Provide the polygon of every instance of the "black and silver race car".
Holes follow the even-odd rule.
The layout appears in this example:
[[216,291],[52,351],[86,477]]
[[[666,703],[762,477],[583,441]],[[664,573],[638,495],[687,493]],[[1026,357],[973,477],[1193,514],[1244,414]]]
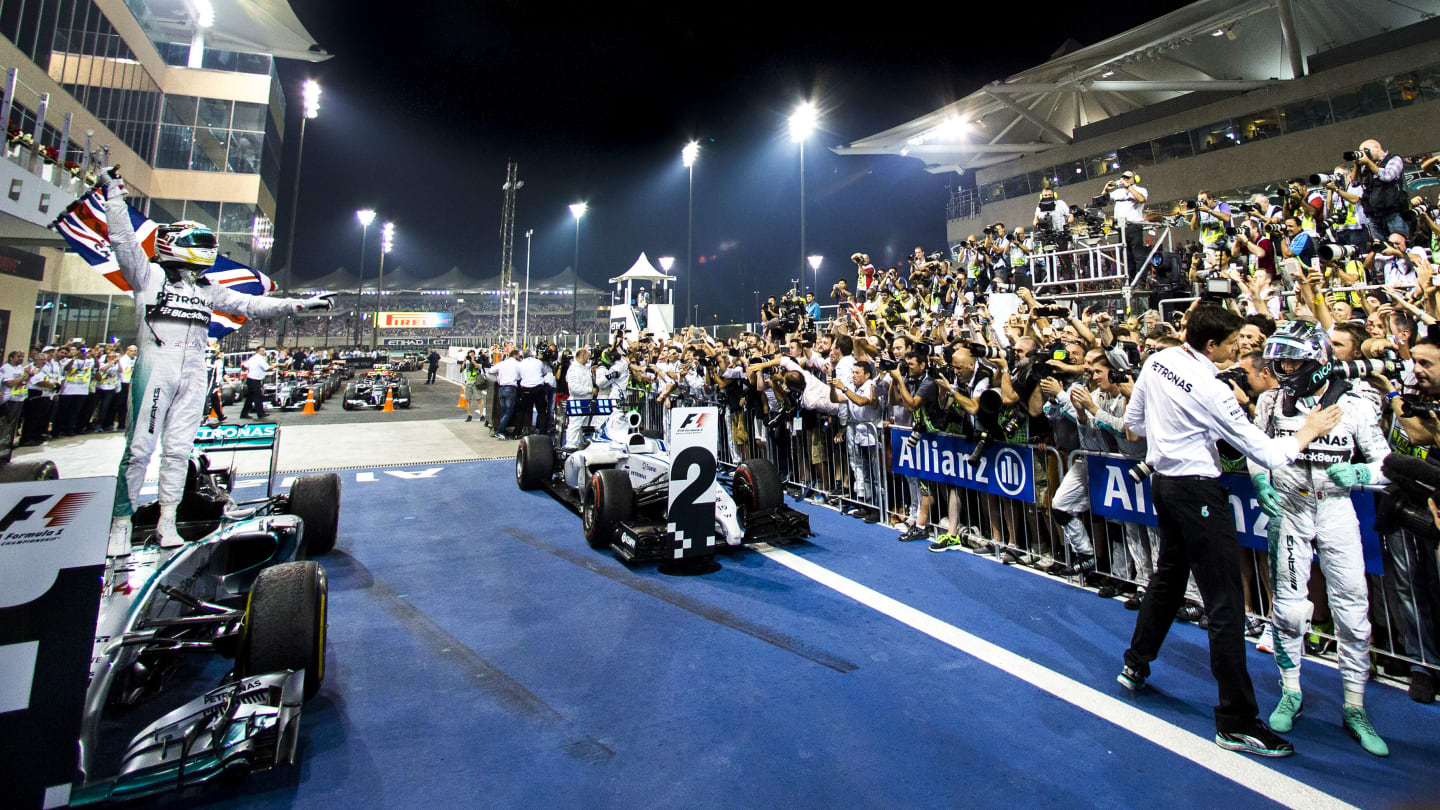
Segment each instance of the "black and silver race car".
[[[178,514],[179,530],[187,542],[177,548],[162,548],[152,536],[159,509],[154,503],[136,510],[129,548],[112,548],[108,555],[79,746],[79,778],[69,798],[72,805],[128,800],[295,763],[302,702],[316,694],[324,681],[328,586],[325,569],[310,558],[328,551],[335,544],[341,482],[335,474],[302,476],[294,481],[288,493],[243,502],[232,497],[233,474],[213,466],[204,451],[193,458]],[[249,424],[204,428],[197,444],[207,450],[270,449],[273,482],[275,424]]]
[[404,374],[395,371],[386,366],[381,366],[367,372],[347,384],[342,407],[347,410],[370,407],[380,408],[384,406],[387,394],[393,396],[393,405],[397,408],[409,408],[411,403],[410,384]]

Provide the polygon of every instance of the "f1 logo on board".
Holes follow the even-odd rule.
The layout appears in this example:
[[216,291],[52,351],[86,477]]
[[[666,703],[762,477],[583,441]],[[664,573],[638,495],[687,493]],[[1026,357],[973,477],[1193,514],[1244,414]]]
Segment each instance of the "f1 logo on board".
[[[52,529],[62,527],[70,522],[78,511],[98,493],[91,492],[79,492],[61,495],[57,503],[43,516],[46,521],[44,529]],[[0,520],[0,532],[8,531],[13,524],[30,520],[34,516],[38,506],[52,499],[54,495],[29,495],[21,498]]]
[[694,413],[692,412],[685,417],[681,424],[674,428],[674,433],[697,433],[703,430],[706,418],[710,414],[704,413]]

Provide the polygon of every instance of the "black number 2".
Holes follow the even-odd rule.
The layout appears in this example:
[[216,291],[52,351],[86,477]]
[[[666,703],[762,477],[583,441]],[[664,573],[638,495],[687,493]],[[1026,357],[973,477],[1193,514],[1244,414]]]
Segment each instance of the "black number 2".
[[[715,544],[714,522],[715,518],[714,500],[707,503],[697,503],[696,499],[710,490],[716,479],[716,459],[712,453],[701,447],[689,447],[679,452],[672,461],[671,480],[688,478],[690,470],[694,467],[698,471],[694,480],[689,482],[670,506],[669,521],[675,528],[672,539],[680,556],[686,556],[686,552],[694,553]],[[687,550],[683,544],[687,538],[691,543]]]

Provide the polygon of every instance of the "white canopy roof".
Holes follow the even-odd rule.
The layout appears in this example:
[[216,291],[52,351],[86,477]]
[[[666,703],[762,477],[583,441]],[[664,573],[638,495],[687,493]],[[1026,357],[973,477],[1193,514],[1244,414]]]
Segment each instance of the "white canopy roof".
[[[287,0],[213,0],[205,5],[213,7],[213,23],[203,30],[206,48],[273,55],[277,57],[315,62],[327,59],[331,56],[320,48],[298,18]],[[145,0],[125,3],[150,37],[156,41],[189,43],[195,28],[194,14],[185,0]]]
[[643,251],[632,267],[619,277],[611,278],[609,283],[618,283],[624,281],[638,280],[651,281],[673,281],[676,277],[669,276],[655,268],[649,261]]

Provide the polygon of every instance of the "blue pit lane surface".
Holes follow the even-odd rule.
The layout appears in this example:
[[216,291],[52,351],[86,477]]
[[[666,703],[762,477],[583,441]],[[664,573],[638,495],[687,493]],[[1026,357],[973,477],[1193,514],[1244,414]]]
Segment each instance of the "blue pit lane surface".
[[[582,806],[625,807],[1261,806],[1294,803],[1265,784],[1239,782],[938,640],[754,550],[720,556],[721,570],[699,577],[669,577],[652,566],[629,567],[584,545],[579,519],[542,492],[519,492],[508,461],[344,471],[340,540],[322,561],[330,575],[329,646],[325,686],[303,711],[299,766],[258,775],[239,786],[162,800],[163,805],[258,807]],[[922,543],[896,544],[896,532],[801,503],[817,536],[786,551],[1157,718],[1175,734],[1211,738],[1214,696],[1204,632],[1177,623],[1152,673],[1150,690],[1131,698],[1114,681],[1136,615],[1081,589],[970,555],[928,553]],[[1271,762],[1224,754],[1310,786],[1343,805],[1388,806],[1436,794],[1432,768],[1440,758],[1435,707],[1413,704],[1401,690],[1372,684],[1366,698],[1373,722],[1393,752],[1383,761],[1364,753],[1339,727],[1341,684],[1336,670],[1306,661],[1304,715],[1290,736],[1298,756]],[[1275,664],[1252,649],[1249,662],[1263,717],[1279,697]]]

